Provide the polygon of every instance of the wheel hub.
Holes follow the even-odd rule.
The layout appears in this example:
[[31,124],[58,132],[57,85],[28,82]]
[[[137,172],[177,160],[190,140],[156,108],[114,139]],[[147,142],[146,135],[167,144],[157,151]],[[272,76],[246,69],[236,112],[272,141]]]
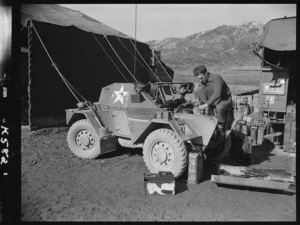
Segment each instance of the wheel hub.
[[164,149],[158,148],[157,153],[157,158],[160,163],[165,162],[167,158],[167,154]]
[[76,136],[76,142],[77,146],[83,150],[87,150],[91,149],[94,145],[95,143],[95,139],[93,135],[87,130],[81,130]]
[[152,149],[152,161],[161,169],[165,169],[172,166],[172,165],[174,161],[174,155],[172,149],[169,144],[163,142],[159,142],[155,144]]
[[81,142],[84,146],[88,146],[90,143],[90,141],[88,137],[86,136],[80,136],[79,140],[80,138],[79,142],[80,140],[80,144]]

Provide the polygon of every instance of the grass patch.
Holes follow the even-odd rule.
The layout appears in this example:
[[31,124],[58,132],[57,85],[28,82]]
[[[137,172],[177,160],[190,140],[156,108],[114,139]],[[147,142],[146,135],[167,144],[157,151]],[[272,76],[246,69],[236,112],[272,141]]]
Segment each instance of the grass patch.
[[231,70],[233,71],[227,71],[218,73],[224,78],[224,79],[228,85],[235,85],[254,86],[259,86],[260,76],[260,71],[235,71]]

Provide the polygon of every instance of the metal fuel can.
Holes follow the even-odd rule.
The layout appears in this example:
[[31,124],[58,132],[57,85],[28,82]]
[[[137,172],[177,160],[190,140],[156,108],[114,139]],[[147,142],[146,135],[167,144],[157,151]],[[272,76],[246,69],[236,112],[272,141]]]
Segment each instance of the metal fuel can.
[[264,135],[265,133],[265,135],[270,134],[270,125],[268,124],[266,124]]
[[245,122],[244,124],[242,124],[241,132],[248,136],[248,126]]
[[202,180],[203,176],[203,162],[204,164],[203,156],[201,151],[192,151],[189,153],[189,157],[188,174],[188,183],[193,184],[197,184]]
[[257,144],[261,145],[263,142],[265,130],[265,127],[263,126],[259,126],[257,134]]
[[241,132],[241,128],[242,124],[241,121],[238,121],[235,126],[234,129],[234,130],[239,131]]
[[255,126],[251,126],[250,137],[251,135],[252,143],[255,144],[257,143],[257,128],[259,127]]

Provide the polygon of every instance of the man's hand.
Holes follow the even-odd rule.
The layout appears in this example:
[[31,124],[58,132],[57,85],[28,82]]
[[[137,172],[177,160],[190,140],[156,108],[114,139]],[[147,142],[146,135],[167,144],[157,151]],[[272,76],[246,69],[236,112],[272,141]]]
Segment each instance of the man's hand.
[[201,103],[201,100],[197,98],[193,98],[191,101],[191,103],[195,106],[193,107],[198,108]]
[[205,104],[199,106],[198,109],[202,110],[208,107],[208,106],[205,102]]
[[199,98],[191,97],[191,102],[194,103],[201,101],[198,99]]

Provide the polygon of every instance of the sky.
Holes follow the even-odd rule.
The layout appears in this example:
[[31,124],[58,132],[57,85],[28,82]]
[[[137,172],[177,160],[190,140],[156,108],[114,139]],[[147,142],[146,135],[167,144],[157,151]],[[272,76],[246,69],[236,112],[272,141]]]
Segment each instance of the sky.
[[[136,37],[138,41],[162,40],[168,37],[185,37],[197,33],[215,28],[221,25],[240,25],[246,22],[254,21],[266,23],[272,19],[283,17],[296,16],[296,4],[96,4],[59,4],[65,7],[79,11],[99,21],[132,37]],[[138,20],[135,24],[135,18]]]

